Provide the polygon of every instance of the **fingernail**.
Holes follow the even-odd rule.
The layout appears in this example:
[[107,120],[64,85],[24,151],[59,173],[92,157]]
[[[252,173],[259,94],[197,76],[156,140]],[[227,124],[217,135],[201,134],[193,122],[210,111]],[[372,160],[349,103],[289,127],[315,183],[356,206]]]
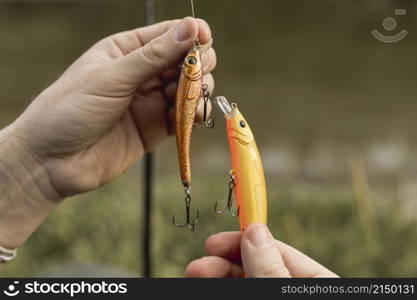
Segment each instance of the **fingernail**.
[[191,37],[192,33],[191,27],[186,20],[187,19],[184,19],[177,25],[174,31],[174,36],[176,40],[180,42],[188,40]]
[[251,243],[254,247],[263,247],[268,246],[271,242],[271,235],[269,231],[266,226],[262,225],[255,228],[249,232],[249,239]]

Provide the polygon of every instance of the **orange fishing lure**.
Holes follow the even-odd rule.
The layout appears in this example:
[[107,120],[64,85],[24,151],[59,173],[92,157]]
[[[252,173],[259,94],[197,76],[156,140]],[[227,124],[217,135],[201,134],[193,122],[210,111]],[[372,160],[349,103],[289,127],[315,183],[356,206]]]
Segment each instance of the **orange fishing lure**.
[[[261,223],[266,224],[267,220],[267,196],[265,178],[262,160],[253,134],[248,123],[243,116],[235,104],[230,105],[225,97],[220,96],[215,99],[215,103],[224,115],[226,119],[227,136],[230,148],[232,165],[232,171],[230,171],[231,182],[229,184],[229,196],[227,204],[225,208],[219,211],[217,209],[217,202],[215,209],[218,214],[228,210],[234,215],[239,215],[240,227],[242,231],[249,225],[255,223]],[[237,213],[232,213],[232,195],[233,191],[236,197],[238,209]]]

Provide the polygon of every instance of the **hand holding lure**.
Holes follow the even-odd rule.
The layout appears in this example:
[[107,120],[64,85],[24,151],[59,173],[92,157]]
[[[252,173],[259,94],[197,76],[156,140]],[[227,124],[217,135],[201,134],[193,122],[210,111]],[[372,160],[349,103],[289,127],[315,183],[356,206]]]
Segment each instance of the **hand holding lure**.
[[[242,115],[235,104],[230,105],[226,98],[220,96],[215,99],[215,103],[222,112],[226,118],[227,134],[231,154],[232,168],[230,172],[229,195],[226,207],[222,210],[217,210],[217,202],[215,208],[216,212],[220,214],[228,210],[234,216],[239,215],[240,227],[242,231],[249,225],[255,223],[261,223],[266,224],[267,220],[267,197],[265,179],[262,161],[256,143],[254,136],[247,122]],[[237,201],[237,213],[232,212],[233,200],[233,191]]]
[[[198,210],[195,220],[191,220],[190,214],[191,198],[191,165],[190,152],[192,131],[195,125],[195,118],[196,112],[200,98],[203,97],[204,103],[204,114],[202,124],[197,124],[197,126],[204,125],[209,128],[213,128],[215,120],[211,117],[207,118],[207,114],[209,98],[210,93],[207,85],[203,84],[203,75],[201,57],[201,53],[209,49],[212,45],[212,39],[207,45],[201,45],[198,39],[185,58],[181,68],[181,73],[177,90],[175,110],[176,114],[176,136],[178,156],[182,183],[185,191],[186,217],[186,222],[183,224],[177,224],[173,215],[173,223],[178,227],[187,227],[193,232],[199,216]],[[194,8],[192,0],[191,2],[194,17]]]

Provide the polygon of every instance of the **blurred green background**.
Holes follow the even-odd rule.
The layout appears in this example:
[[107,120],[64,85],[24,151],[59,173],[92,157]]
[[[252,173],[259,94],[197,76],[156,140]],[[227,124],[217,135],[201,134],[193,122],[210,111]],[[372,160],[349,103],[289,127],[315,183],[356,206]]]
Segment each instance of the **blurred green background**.
[[[276,237],[304,252],[342,276],[417,276],[417,101],[417,5],[416,1],[354,0],[281,1],[275,0],[195,0],[197,15],[207,20],[213,29],[219,64],[216,70],[216,95],[224,95],[236,102],[251,124],[264,160],[269,192],[269,224]],[[5,127],[17,117],[37,94],[55,80],[64,69],[93,43],[109,34],[143,25],[143,1],[116,0],[110,1],[2,1],[0,6],[0,127]],[[18,258],[12,263],[0,266],[0,276],[125,276],[141,276],[142,161],[117,180],[94,192],[68,199],[59,207],[20,250]],[[181,277],[188,262],[204,255],[204,240],[211,234],[221,231],[238,230],[237,220],[227,215],[217,216],[212,209],[216,201],[225,202],[229,161],[222,117],[218,115],[215,131],[196,130],[193,137],[193,209],[200,208],[200,221],[194,234],[171,226],[171,213],[184,217],[183,191],[179,178],[174,138],[167,140],[156,151],[156,174],[153,220],[153,277]],[[190,14],[189,0],[157,0],[157,20],[180,18]],[[406,29],[410,34],[400,43],[384,44],[369,34],[373,28],[390,35]],[[384,30],[381,22],[389,16],[397,17],[398,27],[392,34]],[[394,9],[407,8],[407,16],[394,16]]]

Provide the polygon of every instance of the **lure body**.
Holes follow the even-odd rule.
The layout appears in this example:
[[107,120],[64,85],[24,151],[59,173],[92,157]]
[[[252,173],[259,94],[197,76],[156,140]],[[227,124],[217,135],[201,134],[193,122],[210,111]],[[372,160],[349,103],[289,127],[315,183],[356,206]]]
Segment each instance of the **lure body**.
[[[232,169],[231,174],[235,176],[235,196],[239,211],[240,228],[243,230],[249,225],[255,223],[261,223],[266,224],[267,220],[267,196],[264,172],[262,162],[254,136],[247,122],[236,106],[232,105],[229,112],[225,114],[227,131],[227,137],[230,149]],[[218,97],[224,99],[228,105],[228,101],[223,97]]]
[[191,183],[191,164],[190,155],[191,139],[195,118],[196,111],[202,91],[203,80],[202,66],[200,52],[199,48],[196,46],[190,50],[183,63],[176,96],[176,105],[175,109],[176,113],[176,136],[178,156],[180,168],[181,179],[184,186],[189,187]]

